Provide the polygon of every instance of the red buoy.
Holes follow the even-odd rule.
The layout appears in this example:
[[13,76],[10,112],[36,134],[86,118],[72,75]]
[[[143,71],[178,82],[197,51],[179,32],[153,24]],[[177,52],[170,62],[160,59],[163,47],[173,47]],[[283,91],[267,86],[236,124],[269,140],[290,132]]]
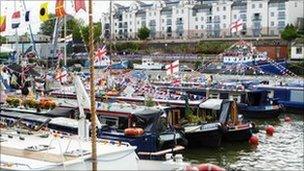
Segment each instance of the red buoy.
[[201,164],[197,167],[199,171],[223,171],[226,170],[216,165],[211,164],[207,163],[208,164]]
[[266,132],[268,136],[269,135],[272,136],[275,131],[275,129],[272,125],[268,125],[266,128]]
[[292,119],[288,116],[287,115],[284,119],[285,122],[290,122],[291,120]]
[[249,143],[252,145],[258,145],[259,144],[259,140],[257,136],[254,135],[253,134],[249,140]]

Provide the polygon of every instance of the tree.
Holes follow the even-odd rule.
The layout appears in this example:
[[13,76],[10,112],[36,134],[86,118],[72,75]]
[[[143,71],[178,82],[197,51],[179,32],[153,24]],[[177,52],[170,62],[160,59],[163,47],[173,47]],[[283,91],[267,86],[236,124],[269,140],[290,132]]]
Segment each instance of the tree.
[[[56,20],[56,16],[53,14],[49,14],[49,17],[50,19],[44,22],[40,25],[40,32],[45,35],[52,36],[54,31],[54,28]],[[67,29],[67,35],[69,35],[73,33],[75,28],[76,28],[76,30],[79,25],[80,21],[76,19],[72,16],[71,15],[67,15],[66,17]],[[61,33],[61,37],[65,36],[64,35],[64,24],[62,24]]]
[[284,40],[291,41],[298,37],[298,34],[296,28],[291,24],[290,26],[289,23],[281,33],[281,38]]
[[0,43],[5,43],[6,42],[6,38],[0,35]]
[[150,30],[145,26],[141,27],[138,31],[138,35],[139,39],[144,40],[145,40],[149,37],[150,33]]
[[55,19],[55,15],[53,14],[49,14],[49,20],[43,22],[40,26],[40,31],[43,35],[52,36],[54,31],[55,21],[56,21]]
[[[78,32],[79,30],[81,38],[80,36],[79,38],[79,34],[75,31],[74,33],[73,31],[73,41],[74,39],[75,38],[75,40],[79,40],[83,41],[86,45],[88,48],[89,36],[89,27],[87,24],[86,26],[82,25],[81,27],[80,25]],[[93,27],[94,31],[94,44],[100,44],[101,42],[101,31],[102,33],[101,28],[102,30],[101,25],[101,23],[99,22],[93,24],[94,28]],[[76,35],[74,38],[74,34],[76,34],[77,34],[77,38]]]

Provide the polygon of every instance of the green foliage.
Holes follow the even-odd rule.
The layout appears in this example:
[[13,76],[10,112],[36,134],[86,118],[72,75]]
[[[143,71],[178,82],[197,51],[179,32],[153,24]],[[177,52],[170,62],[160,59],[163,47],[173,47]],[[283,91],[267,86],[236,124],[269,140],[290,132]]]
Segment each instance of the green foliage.
[[0,43],[5,43],[6,42],[6,38],[0,35]]
[[147,97],[145,101],[145,106],[150,107],[151,107],[155,106],[155,102],[153,101],[152,97]]
[[54,14],[49,14],[49,20],[43,22],[40,26],[40,31],[43,35],[52,36],[54,31],[55,21],[56,23],[55,16]]
[[281,33],[281,38],[284,40],[291,41],[298,37],[299,36],[296,29],[292,24],[290,26],[289,23]]
[[200,41],[196,46],[196,53],[209,54],[218,54],[224,52],[225,50],[231,46],[231,44],[229,43],[217,41],[208,42]]
[[194,65],[195,69],[196,70],[202,67],[202,62],[200,61],[196,61]]
[[145,26],[141,28],[138,30],[138,38],[142,40],[146,40],[149,36],[150,34],[150,30],[146,27]]
[[[76,28],[75,30],[73,33],[73,40],[77,40],[81,42],[83,40],[87,47],[88,47],[89,37],[89,26],[87,25],[83,25],[83,24],[79,26],[78,31]],[[99,22],[93,24],[94,34],[94,44],[98,44],[101,43],[101,23]],[[74,34],[75,31],[75,35]]]
[[115,50],[119,51],[132,52],[138,52],[138,51],[140,48],[140,44],[135,42],[127,42],[125,43],[116,43],[114,46]]

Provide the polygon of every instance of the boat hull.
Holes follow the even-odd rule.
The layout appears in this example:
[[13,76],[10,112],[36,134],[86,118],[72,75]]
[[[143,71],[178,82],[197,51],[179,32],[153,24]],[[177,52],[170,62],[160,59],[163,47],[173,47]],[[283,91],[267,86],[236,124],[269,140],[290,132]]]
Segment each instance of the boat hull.
[[268,109],[264,107],[269,107],[267,106],[250,106],[248,107],[242,108],[240,109],[240,113],[242,113],[245,118],[254,118],[261,119],[265,118],[266,119],[277,118],[282,111],[282,108],[279,106],[269,106],[270,108]]
[[191,133],[187,133],[185,134],[186,138],[188,141],[188,146],[193,147],[207,146],[208,147],[216,147],[220,146],[222,140],[223,132],[219,129],[215,129],[217,130],[205,131],[195,132]]
[[223,138],[224,141],[248,141],[252,135],[252,128],[250,127],[247,127],[239,129],[232,128],[234,129],[229,129],[224,133]]

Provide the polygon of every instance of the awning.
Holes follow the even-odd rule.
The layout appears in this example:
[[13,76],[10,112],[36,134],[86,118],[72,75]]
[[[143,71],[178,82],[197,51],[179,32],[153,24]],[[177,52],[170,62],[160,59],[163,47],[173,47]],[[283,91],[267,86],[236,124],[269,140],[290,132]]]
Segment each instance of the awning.
[[199,105],[200,108],[209,109],[216,110],[220,110],[222,102],[223,102],[223,99],[209,99]]

